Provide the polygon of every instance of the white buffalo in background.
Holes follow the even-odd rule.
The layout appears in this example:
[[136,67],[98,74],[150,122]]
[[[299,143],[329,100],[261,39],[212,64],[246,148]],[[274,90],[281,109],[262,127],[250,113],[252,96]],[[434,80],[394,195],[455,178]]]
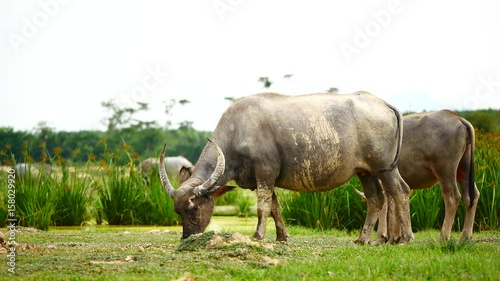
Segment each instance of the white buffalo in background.
[[16,177],[19,178],[25,178],[29,173],[29,176],[34,177],[39,177],[40,174],[49,175],[52,173],[52,168],[51,166],[47,164],[33,163],[18,163],[14,166],[14,170],[16,171]]
[[[188,170],[192,169],[193,165],[189,160],[182,156],[177,156],[173,157],[166,157],[166,168],[168,176],[171,178],[177,179],[180,183],[181,182],[186,179],[184,175],[187,175],[183,172],[187,169]],[[158,172],[158,158],[148,158],[143,160],[140,165],[141,171],[146,181],[149,182],[149,178],[152,176],[157,176]]]

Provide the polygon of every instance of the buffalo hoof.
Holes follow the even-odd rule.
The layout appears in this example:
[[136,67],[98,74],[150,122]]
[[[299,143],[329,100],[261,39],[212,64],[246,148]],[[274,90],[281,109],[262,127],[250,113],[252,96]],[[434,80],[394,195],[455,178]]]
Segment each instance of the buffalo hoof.
[[370,241],[366,240],[356,239],[358,240],[353,241],[354,244],[359,245],[366,245],[370,243]]
[[406,237],[400,236],[393,236],[395,237],[390,237],[388,241],[386,242],[389,244],[405,244],[410,243],[413,239],[413,237],[405,236]]
[[375,246],[382,245],[386,244],[388,242],[388,238],[386,237],[380,237],[382,238],[378,238],[371,244]]
[[255,234],[254,232],[253,238],[257,240],[262,240],[265,238],[263,236],[256,232]]
[[280,242],[287,242],[287,240],[288,236],[284,236],[284,237],[277,236],[276,240]]

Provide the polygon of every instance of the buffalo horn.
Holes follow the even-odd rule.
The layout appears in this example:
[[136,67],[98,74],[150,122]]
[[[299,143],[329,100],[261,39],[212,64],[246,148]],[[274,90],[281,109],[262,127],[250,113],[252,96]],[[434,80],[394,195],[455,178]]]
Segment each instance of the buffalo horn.
[[208,140],[214,144],[217,150],[217,163],[216,167],[214,171],[208,180],[207,180],[202,184],[194,188],[194,194],[197,196],[207,194],[205,193],[209,192],[213,190],[217,182],[224,172],[225,168],[225,160],[224,155],[221,149],[216,143],[209,139]]
[[163,187],[172,199],[174,198],[174,194],[175,190],[171,184],[168,178],[167,174],[165,170],[164,161],[166,146],[166,144],[165,144],[159,158],[159,174],[161,182]]

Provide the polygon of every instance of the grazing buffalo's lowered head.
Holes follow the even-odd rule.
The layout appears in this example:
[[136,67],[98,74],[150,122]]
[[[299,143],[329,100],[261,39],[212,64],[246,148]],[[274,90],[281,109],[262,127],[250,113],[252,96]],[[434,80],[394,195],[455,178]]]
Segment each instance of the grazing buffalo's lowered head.
[[182,217],[183,229],[183,233],[182,238],[184,239],[194,234],[202,233],[209,224],[215,203],[215,198],[221,195],[234,187],[216,185],[218,181],[224,172],[225,168],[225,161],[223,153],[219,146],[214,142],[209,139],[214,145],[217,151],[217,163],[215,169],[209,178],[205,180],[193,175],[182,183],[178,189],[174,189],[169,180],[165,170],[165,145],[159,157],[159,174],[162,185],[166,191],[174,201],[174,211]]

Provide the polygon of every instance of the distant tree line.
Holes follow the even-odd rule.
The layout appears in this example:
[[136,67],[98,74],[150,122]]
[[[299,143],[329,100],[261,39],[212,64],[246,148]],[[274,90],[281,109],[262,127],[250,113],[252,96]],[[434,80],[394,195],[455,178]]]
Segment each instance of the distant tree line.
[[[191,122],[182,122],[177,129],[170,128],[170,123],[161,128],[155,121],[140,121],[133,118],[136,113],[148,109],[146,104],[139,104],[139,108],[120,108],[111,102],[101,104],[111,110],[112,114],[105,122],[107,126],[107,131],[89,130],[71,132],[59,131],[49,127],[45,122],[40,122],[32,132],[24,131],[17,131],[10,127],[0,128],[0,161],[2,165],[10,165],[21,162],[44,162],[49,163],[63,159],[71,164],[82,164],[88,161],[105,161],[112,160],[121,165],[132,163],[137,164],[142,159],[158,156],[164,143],[168,142],[167,154],[173,156],[182,155],[192,162],[196,162],[211,132],[198,131],[193,128]],[[169,105],[166,111],[173,105]]]
[[457,112],[462,116],[474,125],[475,128],[482,131],[495,133],[500,132],[500,110],[486,109],[488,110],[464,111]]
[[[168,142],[167,154],[172,156],[182,155],[195,164],[211,132],[195,130],[190,122],[184,122],[176,129],[161,128],[157,126],[138,124],[131,126],[117,126],[105,132],[101,131],[78,131],[74,132],[56,131],[41,122],[33,132],[17,131],[12,128],[0,128],[0,160],[2,165],[9,165],[13,162],[41,161],[50,162],[57,156],[65,159],[73,164],[81,164],[91,160],[99,161],[114,156],[115,161],[122,165],[150,157],[157,157],[164,143]],[[500,133],[500,110],[484,110],[457,112],[468,120],[478,129],[485,132]]]

